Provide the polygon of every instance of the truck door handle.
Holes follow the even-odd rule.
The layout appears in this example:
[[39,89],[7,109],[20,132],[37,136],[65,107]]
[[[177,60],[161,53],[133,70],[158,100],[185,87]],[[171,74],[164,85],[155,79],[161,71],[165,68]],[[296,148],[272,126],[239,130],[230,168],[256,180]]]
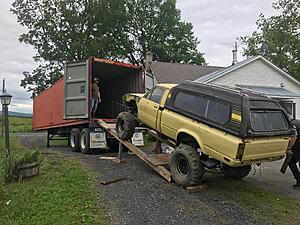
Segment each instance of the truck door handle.
[[158,108],[158,106],[153,106],[154,108]]

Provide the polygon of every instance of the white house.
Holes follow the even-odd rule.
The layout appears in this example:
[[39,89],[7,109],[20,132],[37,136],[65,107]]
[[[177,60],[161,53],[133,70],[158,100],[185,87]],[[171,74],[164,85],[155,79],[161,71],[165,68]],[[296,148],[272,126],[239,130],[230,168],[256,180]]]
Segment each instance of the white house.
[[296,118],[300,118],[300,82],[295,79],[279,68],[263,57],[261,56],[256,56],[246,60],[236,63],[231,66],[224,68],[208,74],[200,76],[194,81],[203,83],[223,85],[251,90],[255,92],[261,93],[278,100],[287,110],[289,114],[296,115]]

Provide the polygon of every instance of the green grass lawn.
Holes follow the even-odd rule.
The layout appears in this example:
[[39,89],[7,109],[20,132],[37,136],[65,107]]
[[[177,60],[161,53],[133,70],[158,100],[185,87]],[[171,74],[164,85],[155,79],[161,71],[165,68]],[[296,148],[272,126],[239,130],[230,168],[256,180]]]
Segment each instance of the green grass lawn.
[[[21,117],[9,116],[9,128],[10,132],[14,133],[25,132],[31,132],[32,130],[32,118]],[[0,126],[2,123],[2,119],[0,116]]]
[[263,189],[263,188],[245,181],[231,180],[219,178],[219,179],[209,184],[209,191],[222,196],[229,200],[234,202],[246,209],[247,212],[262,221],[270,222],[274,224],[292,225],[296,225],[300,224],[300,202],[291,198],[279,195]]
[[[0,211],[1,225],[8,225],[13,224],[17,225],[22,224],[38,225],[49,224],[105,224],[100,198],[97,194],[95,186],[95,181],[83,164],[57,153],[50,152],[43,154],[44,158],[42,162],[39,175],[30,179],[12,182],[7,184],[0,184]],[[17,151],[27,151],[23,149]],[[1,157],[4,155],[2,150]]]

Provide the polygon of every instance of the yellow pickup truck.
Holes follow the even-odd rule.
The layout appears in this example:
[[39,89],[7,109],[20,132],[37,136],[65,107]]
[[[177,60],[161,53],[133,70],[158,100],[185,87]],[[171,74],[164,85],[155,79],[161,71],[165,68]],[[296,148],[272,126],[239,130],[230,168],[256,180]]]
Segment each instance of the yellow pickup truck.
[[292,134],[292,126],[286,112],[275,100],[249,92],[217,86],[200,84],[190,82],[181,84],[159,84],[145,94],[127,94],[122,98],[129,110],[120,114],[117,120],[116,129],[119,136],[124,139],[129,139],[132,135],[137,122],[154,130],[163,137],[177,145],[171,157],[170,167],[173,179],[178,184],[182,186],[195,185],[200,181],[206,168],[220,168],[225,176],[241,179],[249,174],[252,164],[259,164],[263,162],[278,160],[284,157],[288,149]]

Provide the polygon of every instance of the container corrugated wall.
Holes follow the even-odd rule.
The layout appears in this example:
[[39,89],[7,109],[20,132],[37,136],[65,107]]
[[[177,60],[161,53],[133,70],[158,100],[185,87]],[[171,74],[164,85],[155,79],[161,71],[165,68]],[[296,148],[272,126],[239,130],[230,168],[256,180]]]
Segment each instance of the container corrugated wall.
[[33,130],[41,130],[56,127],[66,126],[72,124],[82,123],[82,120],[63,120],[64,110],[64,81],[62,78],[49,88],[41,93],[41,94],[35,97],[33,101],[33,115],[32,126]]
[[[127,93],[134,92],[144,92],[144,86],[142,72],[142,68],[135,66],[130,66],[130,64],[112,64],[112,61],[97,59],[92,59],[92,74],[90,74],[91,81],[96,76],[100,77],[100,89],[102,101],[97,110],[97,117],[104,119],[115,119],[119,112],[125,111],[125,107],[122,104],[122,96]],[[34,98],[33,105],[33,123],[32,121],[33,130],[45,130],[51,128],[57,128],[61,127],[81,124],[89,122],[89,119],[82,119],[64,120],[64,81],[62,78],[52,86]]]

